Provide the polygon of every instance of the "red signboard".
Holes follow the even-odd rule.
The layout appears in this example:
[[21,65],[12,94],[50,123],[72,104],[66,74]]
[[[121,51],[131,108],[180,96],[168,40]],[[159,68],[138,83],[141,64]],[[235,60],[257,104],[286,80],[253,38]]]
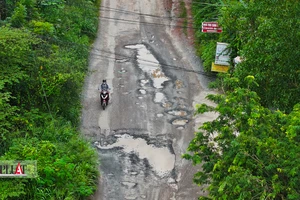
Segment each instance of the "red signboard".
[[204,22],[203,21],[202,26],[209,27],[218,27],[218,22]]
[[202,25],[202,32],[215,33],[220,33],[222,32],[222,28],[218,26],[218,22],[203,22]]
[[222,28],[210,29],[202,28],[202,32],[215,33],[221,33],[222,32]]

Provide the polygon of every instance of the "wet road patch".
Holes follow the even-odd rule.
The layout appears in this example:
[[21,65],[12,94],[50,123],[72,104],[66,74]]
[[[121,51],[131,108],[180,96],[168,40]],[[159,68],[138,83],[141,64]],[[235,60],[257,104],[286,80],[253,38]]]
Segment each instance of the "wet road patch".
[[153,83],[153,87],[158,88],[156,89],[163,88],[163,83],[170,80],[169,79],[169,78],[165,76],[165,75],[162,71],[162,70],[161,66],[159,62],[154,56],[146,47],[144,44],[137,44],[135,45],[126,45],[125,48],[129,49],[133,49],[137,51],[137,62],[140,69],[148,75],[151,79]]
[[116,59],[117,64],[118,63],[122,63],[127,62],[130,60],[125,58],[123,59]]
[[126,73],[128,71],[126,70],[123,68],[122,68],[117,72],[122,73]]
[[142,79],[141,81],[140,79],[140,86],[143,87],[150,82],[148,81],[150,80],[146,80]]
[[172,121],[171,124],[179,126],[183,126],[187,124],[189,121],[190,120],[184,119],[176,119]]
[[170,176],[171,173],[174,168],[175,162],[175,157],[174,152],[171,152],[169,146],[162,146],[158,147],[155,145],[148,142],[143,138],[136,137],[126,134],[118,136],[115,143],[104,145],[102,145],[98,142],[96,145],[97,148],[101,150],[112,150],[116,148],[120,149],[124,152],[131,155],[130,156],[132,163],[142,160],[145,165],[150,165],[146,168],[151,168],[157,176],[162,178],[166,176]]
[[173,110],[166,112],[171,115],[178,116],[187,116],[188,113],[186,111],[182,110]]
[[166,98],[164,94],[160,92],[156,92],[158,93],[155,93],[154,100],[155,103],[162,103],[166,101]]
[[140,94],[145,95],[147,93],[145,89],[140,89],[138,90]]

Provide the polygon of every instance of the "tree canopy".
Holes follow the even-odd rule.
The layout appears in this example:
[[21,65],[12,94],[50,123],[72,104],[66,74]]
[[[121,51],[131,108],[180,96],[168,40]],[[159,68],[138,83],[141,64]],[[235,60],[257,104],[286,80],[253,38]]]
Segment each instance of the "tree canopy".
[[231,62],[235,56],[241,56],[242,62],[236,65],[232,62],[228,73],[218,75],[217,81],[213,83],[212,87],[222,89],[222,93],[218,95],[210,95],[206,97],[217,104],[216,108],[204,104],[197,106],[196,114],[200,115],[208,111],[219,113],[215,120],[202,124],[188,148],[188,153],[183,157],[190,160],[196,165],[201,165],[201,169],[195,174],[194,183],[201,185],[206,185],[210,195],[200,199],[300,199],[299,180],[298,174],[300,150],[299,146],[300,124],[300,69],[298,61],[300,57],[298,49],[300,42],[300,6],[299,1],[246,0],[240,1],[227,0],[219,1],[210,0],[206,1],[193,0],[193,13],[197,28],[203,21],[218,21],[223,30],[222,34],[211,34],[196,32],[196,47],[206,70],[210,71],[210,65],[214,61],[216,42],[227,42],[231,51]]
[[[201,114],[208,111],[218,113],[218,117],[214,120],[210,122],[205,122],[199,129],[188,148],[189,154],[185,154],[184,158],[190,159],[195,164],[202,164],[201,171],[195,174],[194,178],[194,182],[200,185],[208,185],[210,199],[300,199],[300,178],[298,172],[300,164],[299,158],[300,154],[300,149],[299,144],[300,140],[300,104],[295,105],[293,111],[289,114],[285,114],[279,110],[272,111],[264,107],[259,103],[260,99],[256,93],[246,88],[236,88],[233,92],[229,92],[224,95],[210,95],[206,97],[214,102],[218,105],[213,107],[202,104],[197,107],[197,113]],[[246,78],[250,83],[254,79],[251,75]],[[203,197],[200,199],[207,199]]]
[[90,45],[96,34],[99,1],[86,0],[66,1],[61,0],[47,1],[26,0],[0,1],[0,128],[0,160],[37,160],[38,178],[34,179],[3,179],[0,183],[0,199],[84,199],[95,192],[98,173],[98,159],[97,154],[87,141],[81,136],[78,130],[80,109],[80,95],[87,69]]
[[[238,55],[242,57],[243,61],[235,67],[232,63],[230,74],[242,81],[248,75],[253,75],[259,85],[252,88],[261,98],[260,103],[268,108],[279,109],[283,111],[290,112],[295,104],[299,102],[300,96],[300,71],[299,65],[300,55],[298,49],[300,42],[300,36],[299,32],[300,26],[300,6],[299,1],[282,1],[264,0],[260,1],[256,0],[236,1],[228,0],[218,1],[210,0],[205,3],[201,1],[194,0],[193,8],[195,17],[195,26],[200,27],[201,22],[209,20],[218,21],[223,30],[222,34],[215,34],[201,33],[201,28],[196,34],[197,42],[199,46],[198,50],[202,59],[203,59],[206,70],[210,70],[211,63],[213,62],[215,54],[216,42],[224,42],[229,43],[232,59]],[[241,82],[240,87],[246,87],[245,83]]]

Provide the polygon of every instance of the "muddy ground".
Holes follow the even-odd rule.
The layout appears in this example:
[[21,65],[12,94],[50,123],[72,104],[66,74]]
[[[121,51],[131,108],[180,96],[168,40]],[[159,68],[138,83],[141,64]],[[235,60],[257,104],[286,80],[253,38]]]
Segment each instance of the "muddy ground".
[[[200,167],[193,167],[191,163],[181,158],[194,134],[195,130],[205,121],[213,119],[216,115],[209,113],[194,118],[194,104],[206,102],[205,96],[211,92],[207,86],[212,79],[200,73],[203,69],[200,60],[195,54],[192,44],[192,30],[185,36],[180,30],[180,22],[176,16],[178,9],[178,2],[155,0],[103,0],[99,11],[101,12],[98,36],[93,46],[90,58],[89,75],[86,80],[83,96],[82,124],[81,129],[83,133],[97,150],[99,154],[100,164],[99,168],[101,175],[98,189],[92,199],[103,200],[136,200],[140,199],[153,200],[193,200],[206,193],[192,182],[193,175]],[[111,100],[106,110],[102,109],[99,102],[99,93],[96,89],[103,79],[107,80],[110,87]]]

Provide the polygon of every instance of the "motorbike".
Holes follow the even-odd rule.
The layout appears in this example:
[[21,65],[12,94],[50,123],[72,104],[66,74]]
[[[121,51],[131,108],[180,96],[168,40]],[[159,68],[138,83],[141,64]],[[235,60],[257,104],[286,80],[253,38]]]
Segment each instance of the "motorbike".
[[101,91],[100,95],[101,105],[103,109],[104,111],[107,106],[109,98],[109,94],[108,91],[104,90],[102,91]]

